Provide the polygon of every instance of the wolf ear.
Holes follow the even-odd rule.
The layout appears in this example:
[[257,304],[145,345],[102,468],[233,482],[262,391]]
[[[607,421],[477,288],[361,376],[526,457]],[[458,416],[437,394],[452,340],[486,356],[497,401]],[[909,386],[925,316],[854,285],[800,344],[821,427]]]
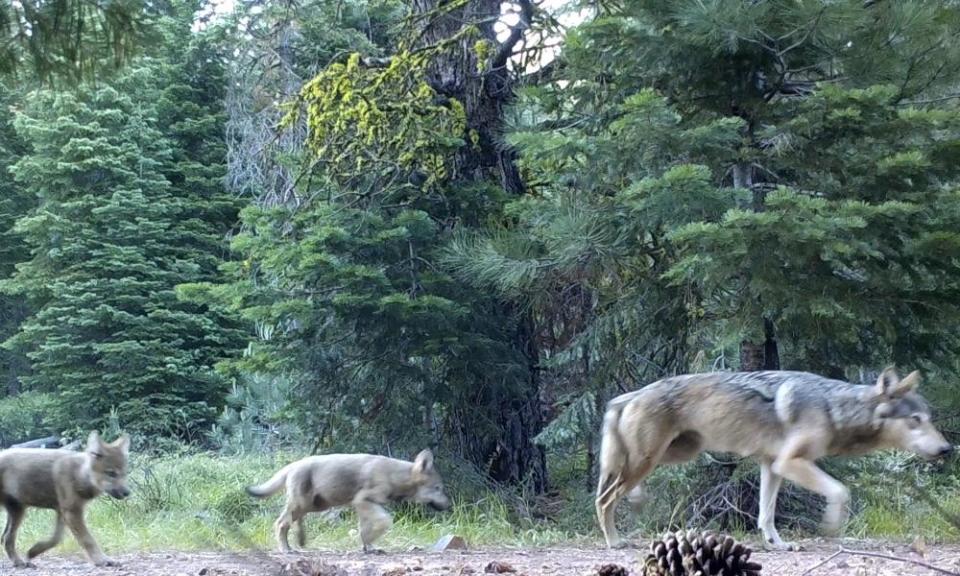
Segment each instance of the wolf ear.
[[889,394],[893,397],[901,397],[915,390],[919,384],[921,379],[920,371],[914,371],[898,382],[894,388]]
[[102,449],[101,441],[100,436],[98,431],[92,431],[89,435],[87,440],[86,451],[98,457]]
[[418,454],[415,459],[413,465],[413,471],[417,474],[422,474],[433,468],[434,460],[433,454],[429,449],[425,449]]
[[120,448],[125,456],[129,455],[130,439],[128,434],[124,433],[114,442],[114,446]]
[[884,369],[877,380],[876,389],[877,394],[883,396],[890,396],[900,380],[894,368],[891,366]]

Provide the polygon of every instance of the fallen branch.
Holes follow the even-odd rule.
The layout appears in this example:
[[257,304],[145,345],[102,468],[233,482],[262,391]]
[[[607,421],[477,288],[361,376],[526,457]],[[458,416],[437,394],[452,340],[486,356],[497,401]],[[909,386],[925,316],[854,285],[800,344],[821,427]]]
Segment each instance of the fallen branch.
[[10,448],[51,448],[49,447],[60,448],[60,436],[50,436],[11,445]]
[[823,560],[812,566],[801,573],[801,576],[805,576],[831,561],[832,560],[845,553],[844,549],[841,547],[838,551],[829,556]]
[[805,576],[810,573],[826,564],[830,561],[841,555],[845,554],[857,556],[873,557],[910,564],[917,566],[923,567],[935,572],[952,576],[960,576],[960,573],[944,569],[925,562],[888,554],[876,552],[848,549],[841,546],[839,550],[827,558],[804,571],[800,576]]

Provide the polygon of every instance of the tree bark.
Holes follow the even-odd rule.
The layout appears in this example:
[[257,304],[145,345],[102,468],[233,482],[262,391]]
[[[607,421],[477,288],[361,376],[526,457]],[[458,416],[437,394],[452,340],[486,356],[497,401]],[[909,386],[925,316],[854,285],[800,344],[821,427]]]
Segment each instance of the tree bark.
[[[454,10],[446,10],[443,0],[413,0],[414,12],[423,22],[418,33],[420,46],[432,46],[444,44],[461,33],[465,26],[476,25],[480,38],[468,35],[446,47],[432,62],[428,77],[431,87],[441,95],[459,100],[465,108],[468,132],[477,134],[477,146],[465,146],[455,159],[455,179],[474,182],[495,181],[510,193],[521,193],[524,188],[515,161],[515,152],[502,144],[504,110],[514,97],[515,78],[501,56],[513,46],[498,43],[494,25],[500,16],[501,0],[473,0]],[[498,48],[480,64],[475,47],[480,39]]]
[[[451,10],[444,0],[412,0],[414,18],[418,23],[416,48],[435,46],[445,47],[432,59],[427,79],[433,89],[443,96],[456,99],[465,107],[468,145],[463,147],[454,160],[452,183],[496,183],[509,193],[519,194],[524,191],[514,152],[502,142],[505,110],[514,97],[515,76],[507,67],[508,56],[529,22],[531,6],[528,0],[521,0],[523,12],[517,27],[503,44],[498,42],[494,26],[501,14],[501,0],[471,0]],[[540,394],[539,352],[529,311],[524,312],[513,339],[517,348],[524,351],[529,372],[524,385],[485,405],[496,412],[493,418],[501,435],[492,442],[484,442],[484,453],[479,455],[493,480],[510,484],[528,483],[535,492],[543,492],[547,486],[547,475],[544,451],[532,441],[543,427]],[[493,48],[481,63],[476,48],[478,41],[483,41]],[[462,34],[466,26],[476,26],[480,37]],[[458,425],[469,425],[470,413],[466,411]]]

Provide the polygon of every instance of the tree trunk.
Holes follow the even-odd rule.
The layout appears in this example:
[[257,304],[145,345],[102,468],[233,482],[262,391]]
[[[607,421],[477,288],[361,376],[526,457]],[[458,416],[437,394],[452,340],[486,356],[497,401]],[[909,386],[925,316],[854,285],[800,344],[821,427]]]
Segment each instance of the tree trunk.
[[[744,371],[779,370],[780,366],[778,344],[775,337],[775,331],[773,321],[769,318],[763,317],[764,339],[762,343],[753,342],[746,340],[741,341],[740,360],[740,369]],[[754,169],[752,165],[740,162],[734,165],[732,172],[735,187],[752,191],[751,209],[757,212],[763,212],[767,189],[762,182],[756,182],[754,176]],[[752,141],[753,137],[751,128],[748,135]]]
[[764,318],[764,333],[765,337],[764,344],[764,370],[780,370],[780,363],[778,345],[775,335],[774,325],[772,320],[768,318]]
[[[29,373],[30,367],[29,360],[18,350],[0,350],[0,364],[6,363],[7,367],[6,383],[5,387],[7,396],[17,396],[21,391],[21,378]],[[9,303],[6,320],[10,327],[17,327],[28,317],[28,311],[26,303],[19,298]]]
[[[452,10],[444,0],[412,0],[414,16],[419,22],[418,47],[445,45],[444,49],[433,59],[427,76],[431,87],[443,96],[456,99],[465,107],[468,146],[463,147],[454,160],[453,185],[486,182],[496,183],[509,193],[520,194],[524,188],[516,165],[514,152],[502,144],[505,109],[514,97],[514,77],[506,65],[510,51],[522,32],[513,35],[503,44],[498,42],[494,26],[501,14],[501,0],[470,0]],[[538,493],[547,488],[545,453],[532,440],[543,428],[540,394],[539,352],[529,311],[525,312],[514,337],[515,345],[525,353],[528,369],[526,384],[485,405],[496,411],[494,418],[501,436],[492,442],[484,442],[485,453],[480,455],[491,477],[498,481],[511,484],[526,482]],[[477,44],[482,41],[493,48],[484,62],[478,64]],[[526,28],[529,18],[530,2],[522,0],[525,11],[518,27]],[[465,35],[451,43],[468,26],[476,26],[479,36]],[[470,413],[466,411],[459,424],[469,426]]]
[[764,366],[764,351],[762,346],[754,342],[747,340],[743,340],[740,345],[740,371],[756,371],[763,370]]
[[[454,179],[472,182],[495,181],[511,194],[523,192],[523,184],[516,166],[514,151],[502,145],[503,117],[505,108],[514,97],[514,77],[507,67],[504,55],[513,46],[499,45],[494,26],[501,13],[501,0],[472,0],[453,10],[448,10],[442,0],[413,0],[414,12],[421,17],[422,24],[419,36],[421,46],[440,45],[461,33],[465,26],[475,25],[480,37],[467,35],[444,49],[432,62],[428,79],[433,89],[444,96],[456,99],[464,105],[468,131],[477,134],[477,146],[465,146],[456,158]],[[485,41],[495,47],[492,54],[479,67],[476,46],[479,41]]]

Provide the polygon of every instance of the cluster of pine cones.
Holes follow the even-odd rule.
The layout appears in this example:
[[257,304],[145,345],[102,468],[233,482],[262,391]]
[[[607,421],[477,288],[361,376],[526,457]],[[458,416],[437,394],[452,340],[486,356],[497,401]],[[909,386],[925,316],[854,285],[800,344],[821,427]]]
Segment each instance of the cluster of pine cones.
[[759,576],[762,565],[750,561],[752,550],[748,547],[738,543],[730,536],[717,535],[711,532],[697,533],[691,530],[685,533],[681,531],[667,534],[662,538],[651,543],[651,553],[647,555],[643,563],[642,576]]

